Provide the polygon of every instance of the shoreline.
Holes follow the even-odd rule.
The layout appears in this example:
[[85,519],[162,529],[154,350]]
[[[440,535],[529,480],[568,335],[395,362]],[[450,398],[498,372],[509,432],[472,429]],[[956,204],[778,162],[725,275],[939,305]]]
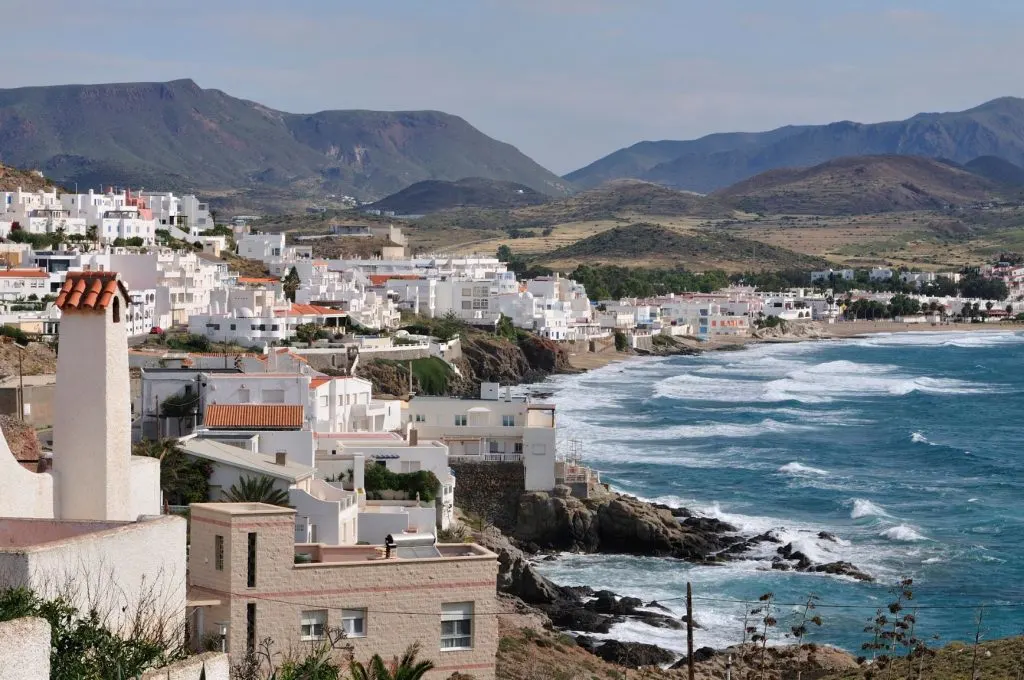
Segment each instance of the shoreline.
[[699,355],[708,352],[737,351],[749,346],[764,344],[784,344],[815,341],[834,341],[888,334],[917,333],[1003,333],[1024,332],[1024,325],[1013,324],[959,323],[930,324],[859,320],[832,324],[822,324],[812,321],[814,333],[804,334],[787,333],[772,337],[760,337],[752,335],[736,337],[723,336],[703,341],[687,336],[675,340],[678,349],[664,349],[652,351],[637,351],[619,352],[611,348],[598,352],[588,352],[572,353],[567,349],[570,364],[575,371],[586,372],[613,364],[646,357]]

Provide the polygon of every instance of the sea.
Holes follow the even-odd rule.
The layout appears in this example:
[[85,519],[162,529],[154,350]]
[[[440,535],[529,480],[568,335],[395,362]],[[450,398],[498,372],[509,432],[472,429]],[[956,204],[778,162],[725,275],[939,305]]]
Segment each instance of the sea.
[[[772,531],[819,563],[846,560],[876,577],[873,584],[835,576],[771,570],[771,559],[779,545],[764,544],[746,559],[719,566],[696,566],[672,559],[611,555],[563,555],[537,564],[541,572],[561,585],[586,585],[659,602],[681,616],[688,581],[694,590],[695,645],[722,648],[742,641],[758,597],[771,592],[778,624],[768,630],[772,642],[782,643],[812,597],[822,626],[812,626],[806,639],[858,652],[871,635],[864,630],[878,610],[894,600],[892,590],[901,579],[912,579],[912,597],[903,611],[917,614],[916,636],[939,644],[980,634],[983,639],[1024,634],[1024,333],[990,332],[882,334],[847,340],[754,345],[740,351],[707,353],[701,356],[634,359],[578,375],[559,376],[539,386],[557,406],[560,445],[578,442],[585,460],[615,490],[723,520],[752,535]],[[606,637],[652,643],[685,653],[685,633],[631,622],[618,625]],[[818,537],[822,530],[836,535],[836,542]]]

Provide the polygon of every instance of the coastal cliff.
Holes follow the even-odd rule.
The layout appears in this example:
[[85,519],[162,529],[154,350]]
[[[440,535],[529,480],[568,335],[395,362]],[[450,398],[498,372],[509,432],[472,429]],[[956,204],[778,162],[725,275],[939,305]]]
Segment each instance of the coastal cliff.
[[[506,386],[537,381],[551,374],[574,372],[567,353],[556,343],[526,332],[517,333],[516,341],[484,332],[471,330],[464,333],[460,343],[462,356],[452,360],[450,365],[437,358],[413,360],[413,388],[417,393],[438,396],[477,397],[481,382],[495,382]],[[357,370],[358,375],[372,381],[375,393],[401,396],[409,393],[408,363],[377,359],[361,363]]]

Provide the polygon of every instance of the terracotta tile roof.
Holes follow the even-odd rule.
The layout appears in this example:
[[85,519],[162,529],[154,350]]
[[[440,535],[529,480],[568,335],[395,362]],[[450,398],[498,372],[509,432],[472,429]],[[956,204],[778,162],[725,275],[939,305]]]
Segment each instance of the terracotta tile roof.
[[300,405],[264,404],[211,404],[206,407],[204,421],[205,426],[212,428],[249,428],[300,429],[303,425],[304,408]]
[[369,279],[374,286],[380,286],[385,284],[389,280],[418,280],[424,277],[417,275],[401,275],[391,274],[389,275],[369,275]]
[[269,284],[280,283],[282,280],[271,277],[248,277],[240,276],[237,280],[239,284]]
[[128,291],[116,272],[68,272],[64,283],[56,300],[56,306],[63,311],[70,309],[88,309],[97,310],[106,309],[115,295],[119,292],[124,296],[126,305],[131,303]]
[[290,311],[280,310],[275,310],[275,316],[282,317],[288,315],[294,315],[307,316],[311,315],[330,316],[346,316],[347,312],[340,310],[317,305],[303,304],[298,304],[292,303]]
[[12,269],[8,270],[0,270],[0,278],[48,278],[48,273],[41,269]]
[[327,377],[322,378],[313,378],[310,383],[310,388],[315,389],[331,381],[331,378]]

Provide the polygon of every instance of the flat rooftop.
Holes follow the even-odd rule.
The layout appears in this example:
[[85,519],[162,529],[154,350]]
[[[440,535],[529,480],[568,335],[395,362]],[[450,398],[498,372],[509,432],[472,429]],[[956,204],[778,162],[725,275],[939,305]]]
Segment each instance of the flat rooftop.
[[58,543],[97,533],[112,531],[137,524],[133,522],[97,521],[72,521],[48,519],[5,519],[0,520],[0,551],[15,550],[44,546]]
[[403,546],[393,549],[390,558],[385,557],[386,551],[384,546],[361,545],[353,546],[329,546],[322,544],[295,544],[295,556],[302,556],[307,562],[296,562],[296,566],[339,564],[388,564],[430,559],[482,558],[497,557],[494,553],[476,544],[457,543],[455,544],[440,544],[417,546]]

